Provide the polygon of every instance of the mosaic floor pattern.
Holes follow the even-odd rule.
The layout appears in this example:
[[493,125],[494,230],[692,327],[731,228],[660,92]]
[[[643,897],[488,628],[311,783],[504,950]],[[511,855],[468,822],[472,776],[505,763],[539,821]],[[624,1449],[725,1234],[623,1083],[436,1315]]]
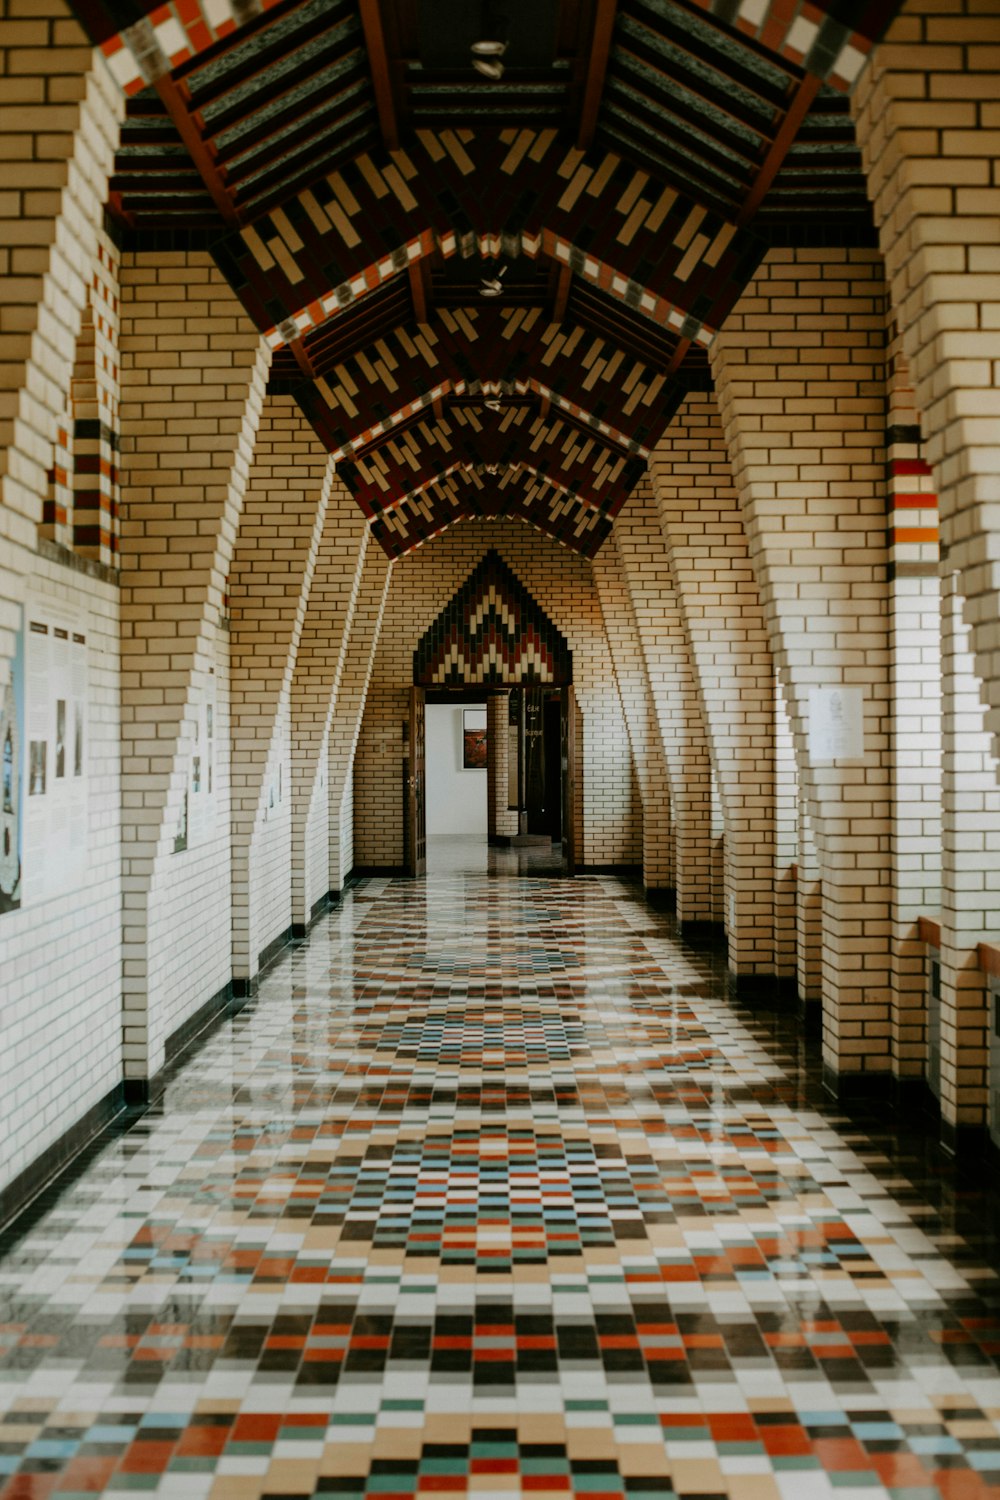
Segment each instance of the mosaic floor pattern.
[[808,1105],[797,1063],[721,999],[709,964],[670,940],[667,923],[613,878],[550,880],[438,875],[425,882],[367,881],[268,975],[255,1002],[213,1036],[170,1084],[162,1102],[114,1139],[0,1261],[0,1500],[79,1500],[99,1494],[242,1500],[459,1494],[746,1500],[1000,1500],[1000,1282],[970,1241],[943,1230],[940,1212],[843,1120]]

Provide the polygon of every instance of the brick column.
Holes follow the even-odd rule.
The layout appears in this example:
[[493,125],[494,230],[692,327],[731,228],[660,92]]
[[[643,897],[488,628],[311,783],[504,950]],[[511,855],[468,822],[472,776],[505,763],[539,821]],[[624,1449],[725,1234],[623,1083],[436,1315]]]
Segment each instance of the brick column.
[[[222,788],[214,836],[201,849],[175,852],[196,728],[196,698],[214,675],[220,695],[217,744],[224,759],[228,645],[225,591],[266,385],[269,351],[207,253],[190,252],[125,258],[122,267],[122,695],[125,976],[123,980],[126,1078],[148,1079],[161,1065],[165,1039],[230,979],[230,909],[229,818]],[[179,955],[176,934],[183,929],[185,946]],[[228,780],[228,765],[219,764],[220,779]]]
[[330,891],[328,759],[331,727],[335,715],[353,616],[358,600],[370,535],[363,513],[342,483],[333,480],[302,627],[291,688],[292,847],[292,929],[304,932],[316,903]]
[[943,684],[942,725],[941,1060],[942,1142],[956,1150],[964,1130],[981,1128],[986,1118],[988,992],[975,950],[981,938],[996,933],[1000,888],[997,872],[1000,864],[1000,790],[997,766],[971,647],[971,632],[964,619],[958,572],[947,570],[941,579],[941,655]]
[[1000,388],[996,368],[1000,299],[997,246],[1000,235],[1000,188],[996,184],[997,134],[996,74],[997,16],[995,4],[958,11],[944,0],[908,0],[858,81],[852,104],[892,300],[910,369],[925,442],[924,457],[933,468],[940,508],[942,554],[950,571],[957,571],[976,664],[990,707],[986,725],[996,736],[1000,731],[1000,552],[995,543],[997,497],[1000,492]]
[[675,843],[677,911],[678,922],[696,927],[713,922],[711,798],[711,771],[707,737],[698,696],[689,643],[684,626],[650,482],[645,479],[632,495],[615,523],[614,531],[632,603],[641,647],[658,720],[670,787]]
[[775,832],[773,902],[775,973],[778,980],[795,982],[797,971],[797,930],[796,907],[799,878],[798,782],[794,742],[780,681],[776,675],[773,683]]
[[[832,1084],[841,1074],[884,1071],[890,1067],[891,985],[891,903],[888,612],[884,466],[884,296],[878,255],[870,251],[771,251],[712,347],[713,369],[773,654],[784,687],[822,878],[824,1058]],[[863,702],[863,753],[856,758],[820,758],[809,750],[810,706],[812,689],[860,689]]]
[[[65,475],[57,497],[58,470],[67,469],[68,401],[76,349],[124,106],[124,101],[101,56],[93,52],[71,10],[59,0],[40,0],[27,9],[11,0],[0,0],[0,81],[4,130],[0,137],[0,688],[6,682],[31,560],[18,552],[34,553],[46,502],[51,501],[49,522],[63,543],[71,540],[68,515],[56,528],[58,506],[65,512],[70,493]],[[61,428],[66,435],[61,459],[55,454]]]
[[330,458],[290,396],[269,396],[265,402],[233,560],[229,589],[231,615],[233,975],[250,979],[257,973],[259,951],[291,922],[291,822],[284,818],[278,862],[283,868],[275,869],[267,932],[258,931],[261,915],[257,890],[272,862],[263,846],[275,838],[268,793],[277,771],[273,761],[285,759],[292,676],[334,471]]
[[617,540],[614,532],[603,544],[593,564],[614,673],[618,684],[642,804],[643,880],[646,891],[675,894],[674,849],[669,786],[661,736],[635,615],[621,562]]
[[388,593],[391,563],[380,546],[368,545],[363,559],[334,715],[330,728],[328,747],[329,785],[329,883],[332,893],[340,891],[353,866],[353,815],[352,770]]
[[930,468],[925,459],[908,368],[894,320],[889,322],[887,469],[890,561],[890,663],[893,703],[892,763],[893,771],[893,1050],[895,1071],[901,1079],[922,1079],[927,1063],[927,988],[924,947],[917,928],[921,914],[936,915],[941,907],[942,695],[941,651],[942,623],[936,498]]
[[715,397],[689,395],[655,452],[651,468],[654,493],[691,656],[724,821],[724,918],[727,931],[730,973],[739,978],[775,973],[773,890],[775,848],[773,670],[765,624]]
[[[997,244],[1000,234],[1000,192],[996,185],[996,7],[955,11],[937,0],[908,0],[859,80],[852,103],[895,315],[910,370],[923,443],[921,457],[930,467],[939,505],[942,596],[943,743],[941,884],[942,938],[942,1122],[949,1145],[961,1127],[979,1127],[985,1119],[982,1081],[985,1037],[975,951],[976,940],[1000,925],[1000,897],[983,865],[995,864],[1000,850],[1000,814],[989,778],[1000,744],[1000,555],[996,501],[1000,491],[1000,387],[995,370],[1000,309]],[[992,739],[989,752],[980,735],[983,726]],[[989,706],[984,720],[980,713],[980,692]]]

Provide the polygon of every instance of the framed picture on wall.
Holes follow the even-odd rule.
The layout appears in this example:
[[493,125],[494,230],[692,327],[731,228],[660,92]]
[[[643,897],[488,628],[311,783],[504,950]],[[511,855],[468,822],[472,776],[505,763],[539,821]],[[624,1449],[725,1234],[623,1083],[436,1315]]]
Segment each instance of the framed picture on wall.
[[482,709],[465,709],[463,713],[463,769],[487,769],[487,740],[486,711]]

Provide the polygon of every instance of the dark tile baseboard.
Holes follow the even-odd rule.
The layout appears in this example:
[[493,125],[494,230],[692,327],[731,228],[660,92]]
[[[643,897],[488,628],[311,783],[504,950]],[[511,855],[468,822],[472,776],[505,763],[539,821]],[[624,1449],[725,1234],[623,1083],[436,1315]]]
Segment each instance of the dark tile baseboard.
[[0,1253],[4,1252],[48,1210],[58,1195],[84,1168],[109,1139],[109,1133],[118,1125],[120,1134],[135,1119],[135,1112],[127,1108],[124,1084],[119,1082],[67,1130],[41,1155],[0,1191]]

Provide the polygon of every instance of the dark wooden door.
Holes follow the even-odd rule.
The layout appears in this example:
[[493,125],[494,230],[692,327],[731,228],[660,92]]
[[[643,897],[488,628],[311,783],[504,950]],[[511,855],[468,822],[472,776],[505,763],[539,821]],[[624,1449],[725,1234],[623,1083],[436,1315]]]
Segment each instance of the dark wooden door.
[[414,878],[426,874],[426,738],[425,689],[416,686],[411,689],[407,750],[405,766],[406,786],[404,860],[407,873]]

